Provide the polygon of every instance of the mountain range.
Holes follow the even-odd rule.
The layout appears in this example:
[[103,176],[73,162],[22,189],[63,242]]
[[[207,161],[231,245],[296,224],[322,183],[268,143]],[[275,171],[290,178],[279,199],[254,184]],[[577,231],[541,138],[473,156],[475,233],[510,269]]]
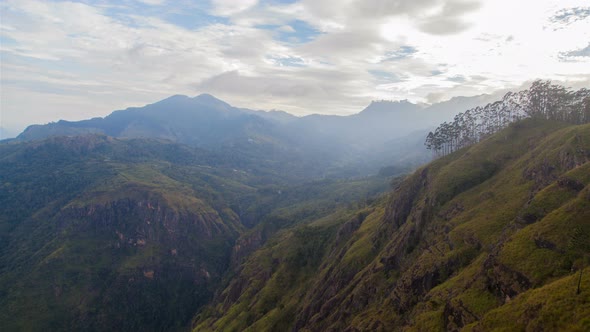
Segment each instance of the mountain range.
[[[561,112],[584,115],[588,110],[587,90],[572,93],[541,83],[522,94],[523,108],[544,104],[527,118],[520,118],[430,162],[418,165],[430,155],[423,145],[427,129],[453,118],[454,114],[486,103],[487,97],[460,98],[427,107],[406,102],[374,102],[358,114],[347,116],[313,115],[299,118],[280,111],[267,112],[236,108],[209,95],[175,96],[144,107],[117,111],[104,118],[31,126],[15,139],[0,142],[0,280],[0,322],[7,331],[191,331],[482,331],[505,330],[532,331],[587,331],[590,324],[590,125],[553,120]],[[484,120],[503,104],[481,107]],[[538,86],[569,98],[554,98],[552,93],[537,93]],[[455,138],[445,131],[438,132],[451,142]]]
[[363,176],[377,173],[380,168],[394,164],[407,170],[428,160],[428,153],[422,147],[425,133],[440,122],[451,119],[457,113],[463,110],[488,103],[497,97],[489,95],[470,97],[460,97],[426,107],[408,102],[375,101],[357,114],[349,116],[313,115],[298,117],[279,111],[258,111],[234,107],[208,94],[203,94],[193,98],[177,95],[143,107],[116,111],[105,117],[73,122],[63,120],[45,125],[32,125],[16,137],[16,141],[31,141],[53,136],[68,136],[95,133],[124,138],[157,138],[235,156],[247,164],[254,159],[258,165],[265,159],[283,174],[298,174],[305,178]]

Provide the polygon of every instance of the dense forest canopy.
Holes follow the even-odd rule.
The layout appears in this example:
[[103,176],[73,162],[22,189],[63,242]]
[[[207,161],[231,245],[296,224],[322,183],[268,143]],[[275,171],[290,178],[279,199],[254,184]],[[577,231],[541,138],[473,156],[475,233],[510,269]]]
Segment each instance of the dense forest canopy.
[[578,124],[590,123],[590,90],[585,88],[575,91],[562,86],[553,84],[549,81],[536,80],[528,90],[524,90],[516,93],[510,92],[505,95],[502,100],[490,103],[483,107],[476,107],[456,115],[453,122],[444,122],[432,132],[427,135],[425,143],[426,147],[433,152],[433,156],[442,156],[480,141],[504,128],[509,124],[524,118],[540,118]]

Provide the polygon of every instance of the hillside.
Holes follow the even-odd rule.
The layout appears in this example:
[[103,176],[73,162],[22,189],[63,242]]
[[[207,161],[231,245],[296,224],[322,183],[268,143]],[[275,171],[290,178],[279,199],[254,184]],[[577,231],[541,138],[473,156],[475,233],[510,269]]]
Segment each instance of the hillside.
[[[196,166],[186,166],[186,160],[205,159],[193,150],[154,141],[119,141],[103,136],[88,136],[75,138],[59,138],[24,145],[2,146],[0,202],[11,209],[3,209],[0,218],[3,239],[0,260],[0,319],[7,330],[81,330],[136,329],[142,327],[153,329],[176,329],[201,305],[207,301],[219,275],[223,273],[229,250],[243,227],[225,199],[210,199],[207,195],[218,195],[223,191],[246,195],[254,189],[229,176],[222,179]],[[211,189],[199,184],[205,178]],[[184,182],[183,176],[191,176],[191,182]]]
[[[210,300],[231,263],[236,240],[250,228],[260,223],[275,225],[289,213],[304,211],[309,218],[322,216],[358,200],[385,190],[387,186],[383,178],[371,178],[346,181],[327,180],[292,187],[273,174],[256,174],[230,167],[232,161],[206,151],[155,139],[118,139],[100,134],[72,137],[57,137],[40,141],[0,144],[0,207],[0,285],[0,319],[3,328],[12,331],[82,330],[89,331],[120,330],[185,330],[195,312]],[[265,227],[265,236],[272,236],[276,227]]]
[[590,332],[590,0],[363,0],[330,1],[326,0],[0,0],[0,332],[577,332]]
[[[431,111],[406,102],[376,102],[357,115],[348,117],[314,116],[296,118],[280,112],[263,113],[235,108],[206,94],[195,98],[175,96],[147,107],[116,112],[107,118],[34,127],[22,135],[43,134],[0,143],[0,206],[8,207],[0,210],[0,320],[8,330],[60,330],[331,331],[398,330],[437,331],[513,329],[588,330],[590,310],[590,225],[590,128],[588,124],[588,90],[573,91],[538,80],[529,90],[506,94],[502,100],[463,112],[428,135],[425,144],[440,158],[404,176],[420,158],[424,135],[417,131],[400,138],[387,120],[417,118]],[[384,165],[376,176],[357,176],[379,164]],[[165,129],[176,134],[159,136]]]
[[536,119],[528,119],[516,123],[474,145],[458,150],[419,169],[396,186],[391,194],[363,208],[344,210],[286,229],[270,239],[263,247],[244,259],[212,304],[195,317],[194,331],[283,331],[292,329],[302,331],[390,331],[394,330],[423,331],[485,331],[497,329],[582,331],[590,328],[590,198],[590,125],[568,125],[558,122]]

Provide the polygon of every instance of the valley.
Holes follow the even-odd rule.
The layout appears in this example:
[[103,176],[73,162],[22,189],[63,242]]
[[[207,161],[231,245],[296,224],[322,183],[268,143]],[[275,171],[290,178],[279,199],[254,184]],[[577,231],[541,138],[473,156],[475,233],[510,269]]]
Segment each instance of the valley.
[[0,332],[590,332],[590,4],[588,0],[181,0],[0,0]]
[[[531,88],[489,104],[489,96],[458,99],[425,107],[406,102],[374,102],[356,116],[299,116],[236,108],[209,95],[175,96],[144,107],[117,111],[104,118],[30,126],[17,138],[0,142],[0,290],[0,320],[9,331],[134,330],[167,331],[395,331],[584,330],[590,328],[590,137],[588,89],[574,91],[539,80]],[[470,122],[460,121],[462,115],[475,108],[479,116]],[[425,141],[438,157],[431,161]]]

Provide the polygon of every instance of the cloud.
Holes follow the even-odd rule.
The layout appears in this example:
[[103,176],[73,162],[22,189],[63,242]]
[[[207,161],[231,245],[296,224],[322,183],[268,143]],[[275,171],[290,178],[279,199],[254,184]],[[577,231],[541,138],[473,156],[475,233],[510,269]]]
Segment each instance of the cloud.
[[428,16],[420,20],[419,27],[423,32],[425,32],[436,35],[447,35],[454,34],[466,30],[471,24],[465,21],[462,17],[465,15],[480,8],[480,3],[473,1],[449,1],[443,5],[439,12],[433,15]]
[[425,32],[436,35],[447,35],[452,34],[463,31],[469,27],[469,24],[458,20],[454,18],[446,17],[440,17],[429,19],[419,25],[420,29]]
[[416,53],[417,53],[417,49],[411,46],[406,45],[402,45],[398,49],[391,51],[386,52],[380,62],[400,60],[411,56]]
[[365,25],[378,25],[384,20],[393,19],[401,17],[407,18],[411,21],[417,22],[417,26],[424,32],[437,35],[457,33],[466,29],[470,24],[464,20],[464,16],[480,8],[481,4],[476,0],[448,0],[444,1],[436,0],[360,0],[352,1],[340,1],[337,7],[331,1],[303,1],[305,13],[321,27],[328,30],[349,27],[361,22]]
[[395,1],[379,0],[366,0],[362,1],[356,1],[354,4],[357,13],[365,17],[376,17],[400,15],[407,14],[411,16],[437,5],[439,1],[435,0],[399,0]]
[[276,65],[282,66],[295,67],[302,67],[306,66],[306,65],[303,59],[299,57],[291,56],[267,56],[267,59],[272,63]]
[[196,86],[198,90],[207,91],[211,91],[220,94],[224,94],[228,93],[249,96],[255,95],[269,97],[279,97],[296,98],[309,96],[317,92],[315,86],[307,84],[303,84],[298,80],[290,80],[268,79],[268,77],[259,77],[242,75],[237,71],[232,71],[223,73],[207,79],[200,83]]
[[568,8],[562,9],[556,12],[550,19],[551,22],[560,25],[568,25],[580,20],[583,20],[590,17],[590,7],[576,7],[572,8]]
[[374,76],[377,81],[381,83],[388,83],[397,82],[401,81],[401,78],[397,75],[393,73],[381,70],[368,70],[369,73]]
[[244,11],[251,8],[255,6],[259,2],[256,0],[212,0],[213,9],[211,10],[212,14],[222,16],[231,16]]
[[140,2],[148,5],[155,6],[159,6],[165,4],[167,0],[137,0]]
[[467,81],[467,79],[462,75],[455,75],[457,76],[448,77],[447,80],[454,82],[461,83],[463,83]]
[[237,106],[265,109],[281,109],[298,114],[320,113],[347,114],[358,112],[373,99],[406,99],[423,102],[447,99],[457,95],[474,95],[519,86],[526,81],[538,78],[555,79],[579,85],[590,80],[590,21],[584,0],[520,0],[470,1],[448,0],[343,0],[336,3],[327,0],[273,1],[226,1],[196,2],[181,0],[157,5],[161,1],[147,0],[151,5],[132,0],[116,3],[25,0],[5,0],[0,3],[2,18],[0,22],[2,127],[22,127],[25,123],[104,116],[114,109],[150,103],[174,94],[194,95],[209,92]]
[[[196,90],[210,93],[222,97],[231,96],[232,100],[246,107],[271,109],[273,104],[282,106],[273,108],[283,109],[299,115],[313,113],[336,114],[348,114],[357,112],[364,107],[367,101],[359,92],[359,88],[356,84],[354,77],[347,73],[329,69],[319,70],[312,70],[308,68],[301,68],[296,75],[291,75],[289,71],[270,71],[256,76],[247,75],[236,70],[223,73],[210,77],[193,85]],[[343,99],[347,100],[348,104],[341,103]]]
[[[370,27],[362,29],[361,28],[353,29],[349,29],[322,35],[306,45],[299,47],[299,49],[313,56],[333,55],[345,53],[348,56],[342,58],[342,60],[353,58],[358,54],[373,53],[378,44],[385,41]],[[339,57],[331,56],[336,59]]]
[[590,57],[590,42],[586,47],[579,49],[562,53],[562,56],[566,58],[586,57]]

